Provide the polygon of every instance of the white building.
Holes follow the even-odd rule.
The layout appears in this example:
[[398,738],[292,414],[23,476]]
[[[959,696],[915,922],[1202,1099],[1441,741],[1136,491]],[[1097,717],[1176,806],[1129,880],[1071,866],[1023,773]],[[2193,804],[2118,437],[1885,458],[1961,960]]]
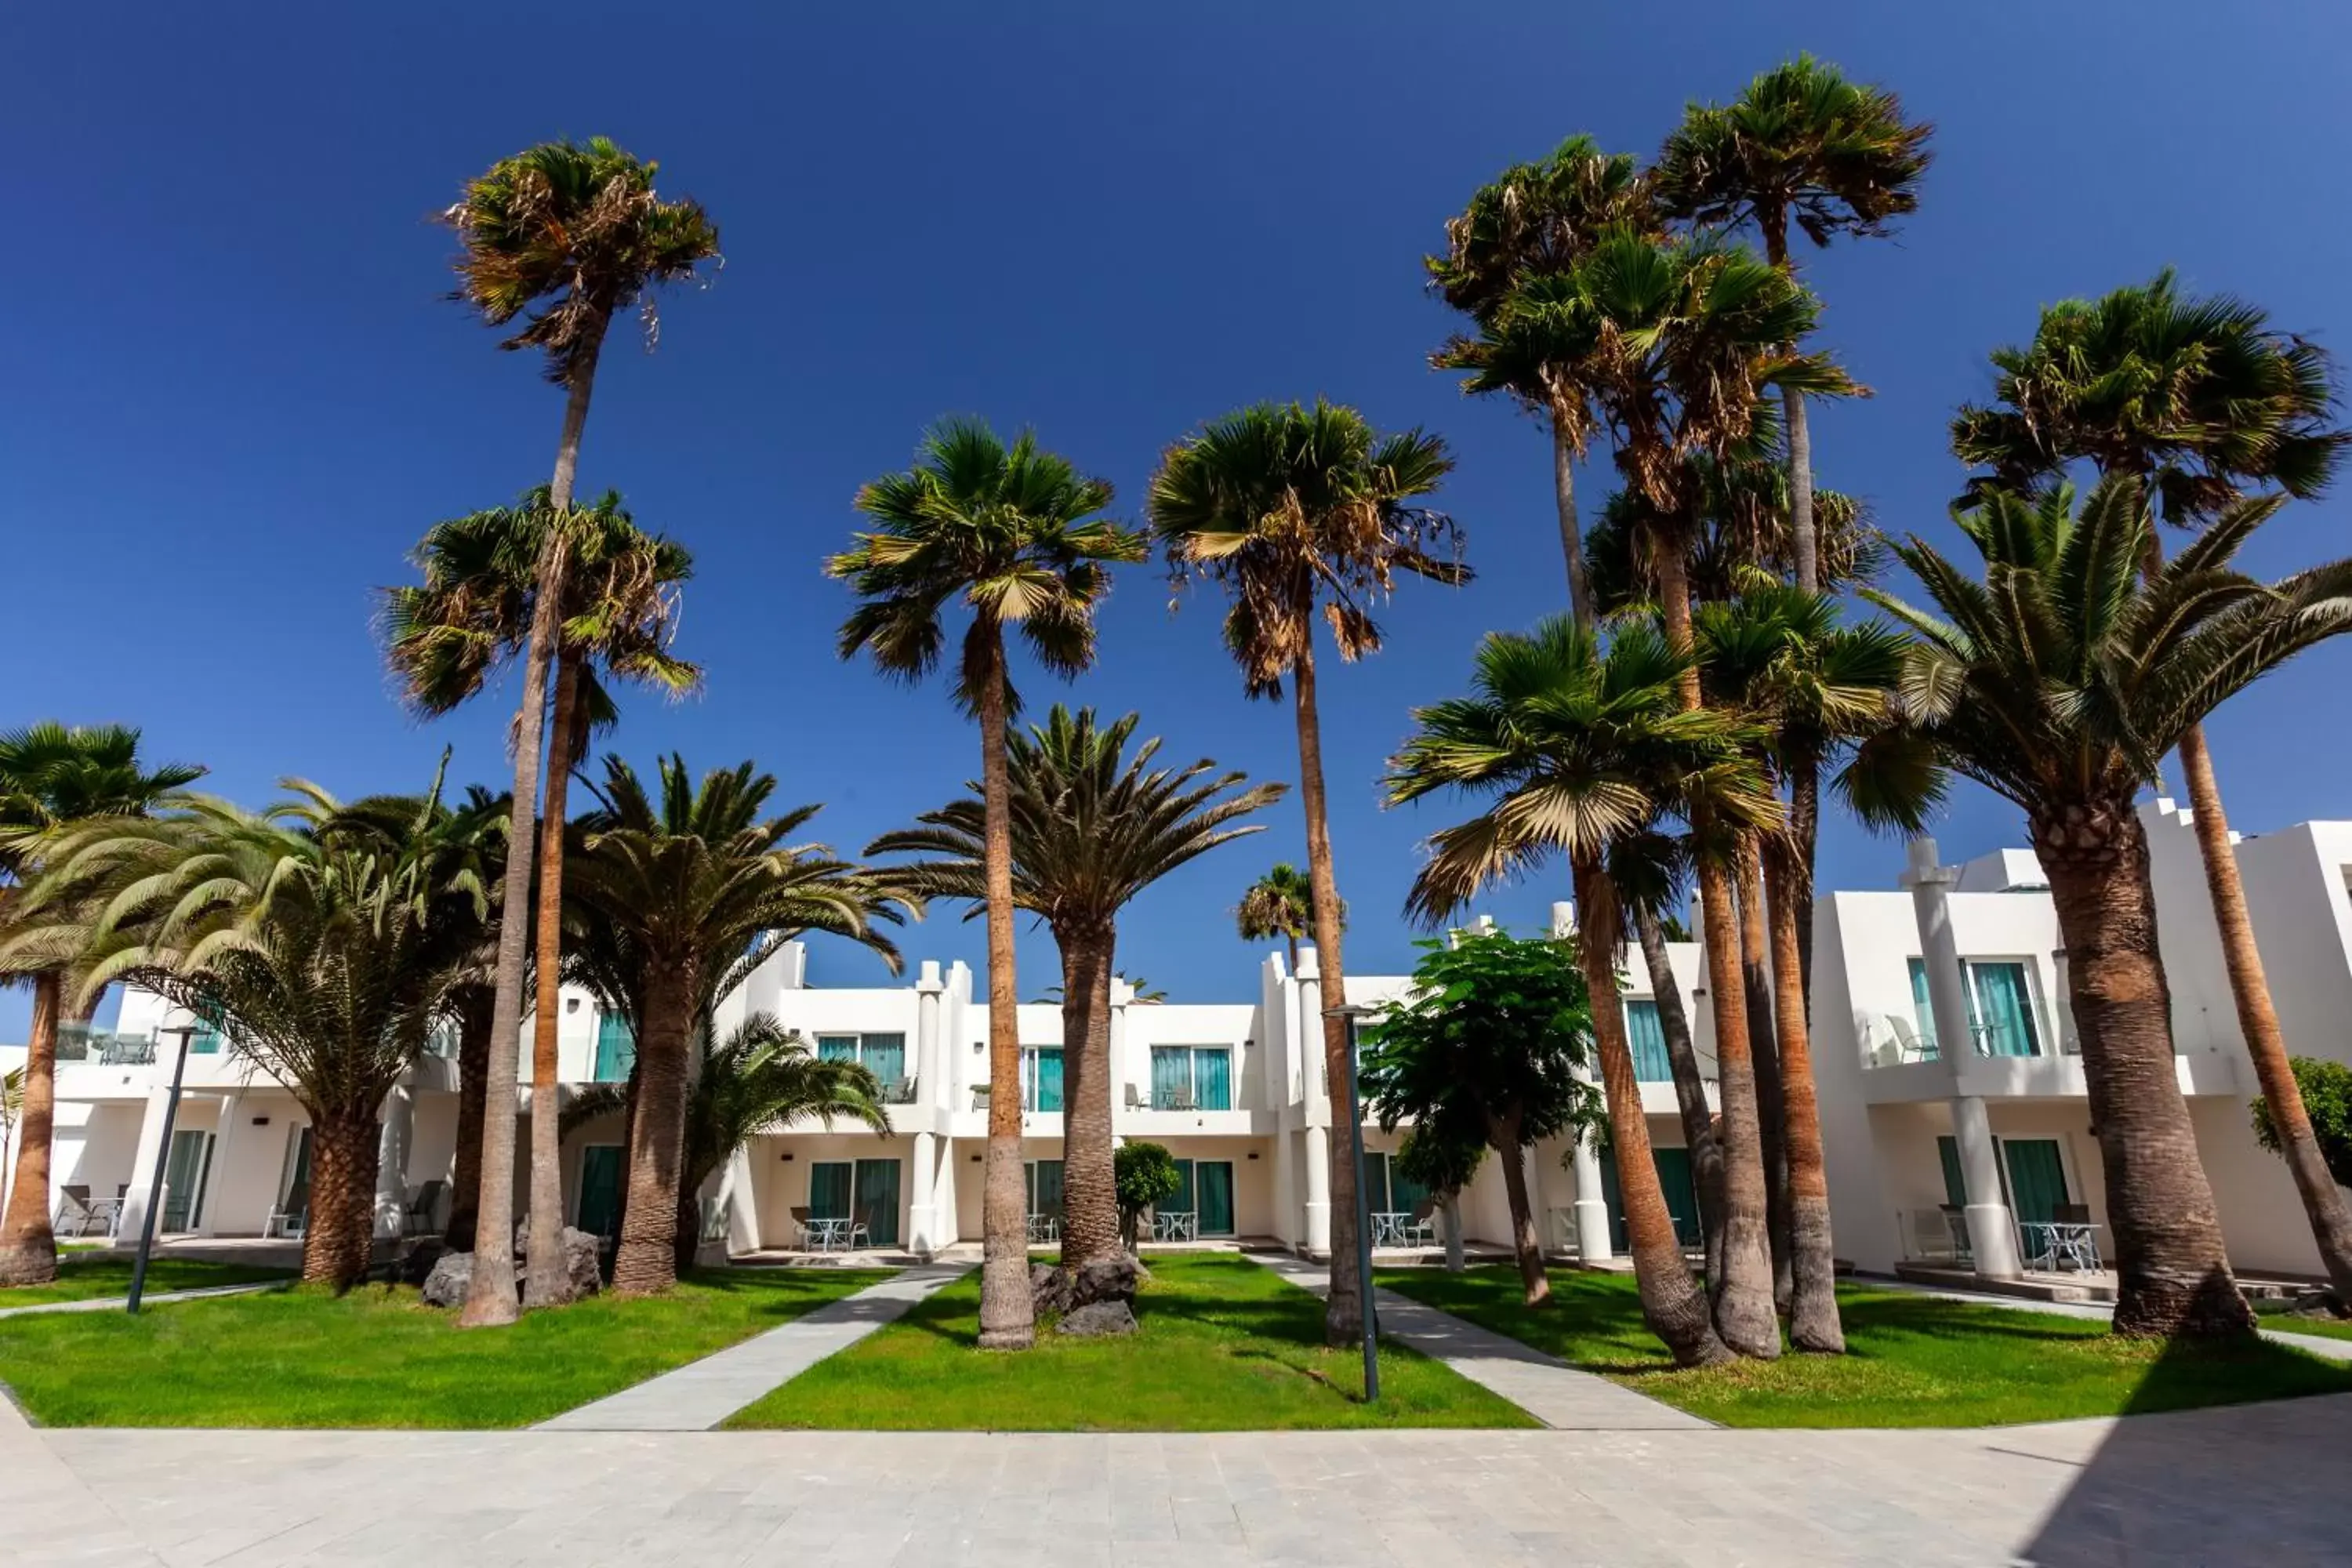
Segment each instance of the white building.
[[[1812,1040],[1838,1253],[1868,1272],[1968,1256],[1988,1276],[2017,1271],[2019,1222],[2106,1218],[2053,906],[2032,855],[2009,849],[1945,868],[1923,841],[1895,889],[1824,894],[1817,902]],[[734,1255],[799,1247],[812,1221],[864,1223],[872,1246],[925,1254],[979,1238],[989,1023],[968,967],[924,963],[912,984],[883,988],[809,988],[801,946],[780,950],[721,1009],[722,1028],[753,1009],[772,1013],[824,1053],[858,1057],[886,1083],[890,1131],[795,1124],[753,1139],[708,1191]],[[1256,998],[1223,1004],[1143,1004],[1116,983],[1110,1036],[1114,1135],[1164,1142],[1184,1164],[1188,1187],[1170,1206],[1201,1237],[1259,1238],[1317,1253],[1329,1244],[1327,1155],[1334,1131],[1321,1052],[1321,990],[1310,948],[1294,975],[1279,952],[1265,959]],[[308,1185],[305,1118],[291,1095],[201,1029],[194,1038],[179,1121],[166,1148],[161,1122],[179,1016],[151,994],[131,993],[114,1034],[70,1043],[60,1070],[53,1185],[99,1203],[120,1196],[134,1226],[157,1161],[166,1169],[163,1228],[220,1237],[280,1234],[299,1224]],[[2317,1260],[2288,1174],[2249,1130],[2254,1079],[2238,1031],[2188,816],[2162,801],[2145,807],[2179,1052],[2179,1070],[2235,1263],[2254,1273],[2316,1273]],[[2352,1007],[2352,824],[2316,823],[2240,844],[2239,858],[2277,1007],[2292,1051],[2346,1059]],[[420,1061],[387,1103],[378,1220],[385,1235],[444,1215],[457,1122],[455,1062],[437,1053]],[[1528,1184],[1547,1246],[1594,1257],[1623,1247],[1610,1163],[1558,1141],[1528,1152]],[[1627,1015],[1659,1170],[1687,1240],[1698,1239],[1687,1155],[1644,965],[1626,953]],[[1033,1211],[1057,1209],[1062,1133],[1060,1009],[1024,1005],[1023,1112]],[[618,1208],[622,1130],[615,1116],[577,1129],[563,1149],[568,1219],[607,1230]],[[561,1075],[572,1084],[625,1078],[632,1050],[625,1028],[570,988],[562,999]],[[1713,1071],[1710,980],[1696,944],[1670,946],[1702,1064]],[[1509,1237],[1500,1173],[1490,1157],[1462,1206],[1466,1235],[1499,1245]],[[1374,1208],[1409,1214],[1419,1199],[1386,1164],[1402,1136],[1369,1131]],[[1349,1000],[1374,1004],[1400,994],[1402,976],[1351,976]]]

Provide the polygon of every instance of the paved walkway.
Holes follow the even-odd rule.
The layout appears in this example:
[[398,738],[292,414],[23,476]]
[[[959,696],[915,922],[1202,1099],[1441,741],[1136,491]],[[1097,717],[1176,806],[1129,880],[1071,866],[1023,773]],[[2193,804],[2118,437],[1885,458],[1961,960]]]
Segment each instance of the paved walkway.
[[752,1339],[541,1424],[542,1431],[705,1432],[821,1360],[850,1346],[969,1270],[966,1267],[912,1268],[856,1293],[817,1309]]
[[[1712,1424],[1591,1373],[1577,1370],[1558,1358],[1387,1289],[1375,1291],[1381,1335],[1434,1359],[1522,1408],[1548,1426],[1559,1429],[1609,1431],[1681,1430],[1709,1427]],[[1328,1293],[1328,1268],[1286,1254],[1253,1254],[1253,1258],[1292,1282],[1319,1296]]]
[[[268,1280],[254,1282],[142,1294],[142,1308],[176,1302],[282,1289],[293,1282],[289,1280]],[[0,1319],[47,1312],[122,1310],[128,1305],[126,1298],[99,1298],[42,1303],[0,1310]]]

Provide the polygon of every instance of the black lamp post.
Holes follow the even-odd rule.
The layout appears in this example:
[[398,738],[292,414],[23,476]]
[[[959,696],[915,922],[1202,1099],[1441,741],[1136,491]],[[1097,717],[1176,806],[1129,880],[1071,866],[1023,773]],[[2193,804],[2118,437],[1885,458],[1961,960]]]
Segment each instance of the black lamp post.
[[1361,1005],[1344,1004],[1325,1010],[1325,1016],[1344,1019],[1348,1034],[1349,1125],[1356,1198],[1355,1233],[1357,1244],[1364,1377],[1367,1404],[1376,1403],[1380,1395],[1376,1349],[1377,1327],[1371,1263],[1370,1196],[1366,1184],[1360,1078],[1360,1020],[1376,1010]]
[[178,1036],[173,1077],[146,1206],[143,1213],[141,1236],[126,1305],[127,1314],[135,1316],[140,1310],[163,1188],[191,1037],[195,1031],[194,1025],[158,1029],[158,1036]]

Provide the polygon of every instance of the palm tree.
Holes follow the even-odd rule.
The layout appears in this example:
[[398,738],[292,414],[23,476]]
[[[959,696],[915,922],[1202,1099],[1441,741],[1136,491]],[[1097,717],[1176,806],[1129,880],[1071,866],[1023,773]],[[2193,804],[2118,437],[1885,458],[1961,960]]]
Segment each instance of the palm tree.
[[[139,731],[120,726],[71,727],[43,721],[0,736],[0,931],[10,930],[23,918],[26,886],[44,868],[39,837],[67,823],[92,817],[141,815],[170,801],[177,790],[203,775],[203,768],[171,764],[146,770],[138,760]],[[85,1020],[89,1010],[71,1006],[66,996],[70,967],[64,962],[36,962],[10,977],[29,977],[33,996],[18,1137],[5,1214],[0,1216],[0,1286],[44,1284],[56,1278],[56,1250],[50,1214],[50,1164],[55,1113],[55,1064],[59,1026],[66,1012]]]
[[1603,153],[1589,136],[1579,134],[1537,163],[1514,165],[1475,192],[1465,211],[1446,223],[1446,254],[1423,258],[1433,289],[1477,325],[1476,336],[1455,335],[1431,355],[1432,368],[1465,372],[1464,390],[1474,395],[1503,393],[1548,423],[1551,434],[1556,510],[1574,614],[1589,623],[1595,611],[1586,575],[1574,489],[1574,464],[1583,457],[1594,423],[1584,363],[1595,345],[1577,323],[1561,331],[1558,318],[1547,312],[1505,309],[1528,279],[1569,271],[1602,234],[1618,226],[1654,231],[1647,183],[1632,155]]
[[[1247,695],[1278,700],[1286,675],[1292,683],[1299,745],[1313,922],[1322,989],[1325,1065],[1334,1126],[1349,1125],[1356,1099],[1343,1006],[1342,914],[1330,847],[1318,704],[1314,631],[1318,616],[1328,624],[1339,658],[1349,663],[1379,648],[1381,636],[1366,601],[1389,595],[1400,572],[1454,584],[1469,580],[1452,521],[1416,503],[1437,488],[1453,466],[1443,439],[1415,430],[1380,437],[1356,410],[1318,401],[1315,405],[1258,404],[1216,419],[1171,449],[1153,480],[1148,510],[1174,574],[1220,583],[1233,601],[1223,624],[1225,646],[1241,668]],[[1364,1310],[1353,1267],[1359,1209],[1354,1167],[1335,1143],[1328,1153],[1331,1266],[1326,1334],[1335,1346],[1360,1339]]]
[[[1990,470],[1977,484],[2035,488],[2085,458],[2103,475],[2130,477],[2172,524],[2201,526],[2251,486],[2310,499],[2330,482],[2352,434],[2336,423],[2336,366],[2319,346],[2273,329],[2260,308],[2225,296],[2182,297],[2168,268],[2145,286],[2121,288],[2095,301],[2069,300],[2043,310],[2032,344],[1995,352],[1997,405],[1964,407],[1952,424],[1955,453]],[[2201,724],[2191,724],[2179,736],[2180,764],[2240,1026],[2323,1259],[2337,1294],[2352,1300],[2352,1205],[2329,1176],[2287,1054],[2249,915],[2226,814]],[[2147,531],[2143,569],[2152,574],[2162,561],[2158,533]]]
[[[548,771],[539,831],[534,973],[551,977],[561,973],[561,899],[568,781],[594,729],[610,726],[614,703],[599,672],[682,695],[699,686],[700,670],[667,651],[677,616],[677,586],[692,574],[691,556],[681,544],[638,530],[615,492],[608,490],[594,505],[557,511],[542,486],[516,506],[478,512],[435,526],[414,552],[425,583],[387,590],[382,614],[389,661],[412,708],[429,716],[445,713],[478,694],[491,672],[524,652],[549,533],[561,532],[563,560]],[[562,1194],[558,1117],[545,1112],[558,1104],[558,987],[551,983],[535,988],[530,1212],[547,1220],[532,1225],[528,1244],[524,1305],[545,1305],[565,1300],[566,1271],[561,1239]]]
[[[862,1063],[817,1058],[796,1031],[786,1030],[770,1013],[751,1014],[707,1053],[697,1068],[686,1100],[675,1267],[681,1272],[691,1265],[698,1242],[699,1189],[754,1137],[809,1118],[819,1121],[830,1131],[836,1118],[855,1121],[882,1137],[891,1131],[881,1085]],[[561,1115],[562,1131],[628,1110],[629,1091],[624,1084],[602,1083],[585,1087]]]
[[1480,644],[1472,695],[1415,710],[1416,731],[1389,767],[1387,795],[1396,804],[1454,789],[1494,801],[1482,815],[1435,834],[1408,902],[1416,917],[1435,924],[1491,882],[1528,873],[1556,853],[1569,858],[1579,907],[1579,956],[1591,1000],[1611,1135],[1645,1321],[1682,1365],[1714,1363],[1740,1347],[1723,1335],[1685,1264],[1660,1185],[1625,1030],[1615,963],[1621,947],[1620,905],[1605,868],[1612,847],[1649,832],[1662,814],[1707,812],[1727,825],[1768,826],[1780,815],[1749,753],[1753,730],[1735,716],[1685,706],[1681,690],[1694,657],[1643,624],[1622,626],[1604,650],[1591,631],[1554,616],[1530,635],[1491,634]]
[[2234,569],[2236,552],[2285,498],[2275,495],[2233,501],[2179,555],[2143,581],[2137,571],[2154,528],[2133,479],[2103,479],[2075,517],[2070,485],[2028,499],[1992,489],[1958,521],[1985,563],[1981,583],[1914,537],[1896,552],[1941,609],[1938,616],[1874,590],[1868,596],[1908,626],[1923,643],[1906,679],[1906,698],[1948,763],[2021,807],[2056,907],[2118,1256],[2117,1331],[2137,1336],[2250,1332],[2252,1319],[2232,1279],[2192,1127],[2175,1079],[2168,991],[2158,951],[2145,832],[2132,803],[2165,751],[2221,702],[2319,640],[2352,627],[2352,562],[2337,562],[2267,584]]
[[[471,181],[442,217],[460,237],[456,299],[472,306],[490,326],[524,325],[499,346],[543,353],[548,378],[566,390],[566,402],[546,506],[557,516],[571,511],[579,449],[602,349],[614,314],[642,302],[650,338],[655,323],[653,289],[689,279],[700,264],[718,256],[719,233],[701,205],[690,200],[663,201],[654,188],[658,164],[633,157],[606,138],[546,142],[502,160]],[[549,666],[558,646],[567,535],[551,529],[542,536],[517,720],[509,843],[532,846]],[[511,1058],[495,1050],[486,1089],[483,1166],[490,1180],[480,1200],[480,1222],[493,1237],[510,1233],[516,1084]],[[460,1322],[471,1326],[509,1323],[519,1314],[510,1259],[501,1246],[479,1255]],[[514,1038],[520,1027],[528,931],[526,921],[501,921],[493,1017],[496,1039]],[[530,900],[536,856],[527,848],[509,856],[504,910],[521,910]],[[544,1240],[534,1236],[533,1276],[556,1239],[551,1226]],[[560,893],[560,868],[548,878],[550,907]]]
[[309,1114],[313,1134],[312,1219],[305,1234],[302,1278],[345,1289],[364,1278],[372,1257],[382,1102],[425,1049],[431,1027],[446,1016],[448,991],[480,943],[492,909],[481,847],[496,834],[487,817],[446,810],[437,796],[380,798],[346,806],[313,784],[288,781],[296,796],[258,815],[203,796],[156,817],[93,818],[61,827],[44,846],[48,869],[30,902],[55,914],[56,924],[26,931],[8,949],[77,946],[87,954],[74,1000],[86,1003],[116,980],[135,980],[200,1016],[223,1019],[231,1047],[291,1091]]
[[[1310,879],[1289,862],[1277,862],[1247,888],[1234,911],[1237,933],[1245,942],[1260,942],[1278,935],[1286,942],[1289,973],[1297,974],[1298,940],[1311,931],[1312,898]],[[1345,929],[1346,911],[1343,900],[1340,911],[1340,928]]]
[[1108,566],[1142,560],[1148,551],[1142,536],[1098,516],[1113,498],[1108,482],[1086,477],[1024,432],[1008,447],[984,422],[951,418],[926,433],[914,468],[871,481],[858,492],[856,506],[878,526],[827,563],[830,574],[848,580],[861,602],[841,628],[838,649],[845,659],[867,650],[885,675],[913,683],[931,672],[944,645],[941,609],[960,597],[972,612],[961,643],[956,692],[981,728],[991,1036],[989,1131],[984,1179],[982,1349],[1025,1349],[1034,1343],[1034,1321],[1026,1249],[1026,1197],[1020,1143],[1019,1066],[1007,726],[1018,705],[1007,671],[1004,629],[1013,626],[1047,670],[1069,679],[1091,665],[1095,646],[1094,609],[1109,586]]
[[[1753,79],[1740,98],[1729,105],[1692,105],[1663,149],[1653,176],[1658,205],[1667,215],[1717,229],[1755,224],[1770,266],[1793,275],[1787,234],[1791,217],[1816,247],[1826,247],[1836,235],[1884,236],[1893,219],[1916,210],[1918,183],[1931,162],[1932,124],[1906,121],[1898,97],[1887,89],[1850,82],[1836,66],[1802,55]],[[1817,563],[1809,428],[1802,390],[1783,384],[1795,584],[1810,593],[1822,591]]]
[[614,1290],[634,1296],[665,1290],[676,1282],[680,1206],[688,1200],[686,1116],[696,1037],[708,1032],[715,1005],[782,942],[811,931],[832,932],[871,948],[897,971],[899,955],[876,924],[899,921],[896,893],[858,866],[839,860],[823,845],[786,842],[822,808],[812,805],[762,816],[778,782],[748,762],[693,779],[675,754],[660,763],[656,795],[622,758],[607,757],[596,809],[579,819],[567,899],[583,949],[608,975],[637,1038],[623,1226],[613,1277]]
[[[1110,1008],[1117,921],[1120,910],[1157,879],[1222,844],[1264,830],[1239,820],[1280,798],[1287,786],[1271,783],[1244,789],[1241,772],[1217,773],[1205,758],[1182,768],[1153,766],[1161,742],[1155,736],[1128,752],[1139,718],[1134,713],[1100,726],[1091,708],[1072,713],[1057,703],[1045,722],[1007,737],[1013,901],[1047,922],[1062,958],[1065,1084],[1064,1265],[1072,1268],[1117,1254],[1121,1246],[1113,1160]],[[967,796],[918,818],[919,826],[882,836],[866,854],[923,856],[883,873],[925,899],[950,898],[984,904],[987,826],[983,801]]]

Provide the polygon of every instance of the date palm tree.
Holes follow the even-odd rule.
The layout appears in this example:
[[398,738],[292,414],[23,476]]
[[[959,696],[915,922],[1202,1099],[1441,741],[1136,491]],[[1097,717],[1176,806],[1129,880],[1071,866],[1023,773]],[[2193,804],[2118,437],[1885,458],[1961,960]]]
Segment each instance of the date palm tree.
[[821,807],[810,805],[763,816],[778,782],[748,762],[692,779],[681,757],[663,760],[654,793],[624,760],[608,756],[595,809],[581,817],[567,899],[577,924],[603,928],[583,935],[583,946],[613,954],[637,1043],[622,1232],[612,1280],[615,1291],[632,1296],[666,1290],[676,1282],[680,1205],[688,1199],[686,1116],[696,1037],[709,1028],[712,1007],[779,943],[812,931],[826,931],[869,947],[898,970],[898,952],[877,925],[900,920],[894,892],[861,867],[838,859],[823,845],[787,842]]
[[2117,1331],[2133,1335],[2210,1335],[2251,1332],[2252,1317],[2232,1279],[2192,1127],[2174,1075],[2169,994],[2158,951],[2145,832],[2132,803],[2167,750],[2223,701],[2309,646],[2352,627],[2352,562],[2336,562],[2267,584],[2236,570],[2234,556],[2285,499],[2276,494],[2227,503],[2198,538],[2144,580],[2139,572],[2154,527],[2135,479],[2103,479],[2075,516],[2072,487],[2062,484],[2032,499],[1991,489],[1958,521],[1984,563],[1981,581],[1916,538],[1895,551],[1938,606],[1933,614],[1874,590],[1868,596],[1914,632],[1922,644],[1906,682],[1906,699],[1948,763],[2021,807],[2057,910],[2118,1258]]
[[[1885,236],[1894,219],[1916,210],[1918,184],[1931,162],[1932,124],[1906,120],[1898,97],[1885,89],[1851,82],[1835,65],[1804,55],[1754,78],[1738,99],[1728,105],[1692,105],[1663,149],[1653,174],[1657,205],[1669,216],[1717,229],[1755,225],[1769,265],[1792,275],[1788,230],[1791,220],[1819,247],[1839,236]],[[1784,384],[1780,389],[1786,423],[1794,583],[1808,593],[1823,591],[1818,566],[1809,426],[1802,389]]]
[[1752,758],[1753,729],[1736,716],[1685,705],[1681,688],[1696,659],[1647,625],[1623,626],[1604,647],[1591,630],[1554,616],[1529,635],[1489,634],[1479,647],[1471,695],[1415,710],[1415,731],[1388,768],[1387,795],[1396,805],[1452,790],[1492,802],[1480,816],[1431,836],[1429,858],[1412,885],[1408,910],[1429,924],[1441,921],[1490,883],[1526,875],[1557,854],[1569,859],[1579,908],[1579,958],[1590,994],[1610,1129],[1644,1319],[1682,1365],[1714,1364],[1740,1348],[1720,1333],[1707,1299],[1685,1267],[1657,1175],[1625,1028],[1616,965],[1622,942],[1621,905],[1605,868],[1612,847],[1652,831],[1662,814],[1707,812],[1728,826],[1769,826],[1781,816]]
[[[2171,524],[2201,527],[2250,487],[2307,500],[2326,489],[2352,437],[2338,421],[2336,365],[2318,345],[2273,329],[2261,308],[2225,296],[2183,297],[2168,269],[2145,285],[2121,288],[2095,301],[2066,300],[2043,311],[2032,344],[1995,352],[1996,404],[1964,407],[1952,424],[1955,453],[1989,471],[1979,483],[2027,488],[2045,485],[2070,465],[2086,460],[2102,475],[2130,477]],[[2190,724],[2179,737],[2180,764],[2240,1027],[2335,1291],[2352,1302],[2352,1205],[2328,1174],[2287,1054],[2252,928],[2219,784],[2201,724]],[[2162,560],[2160,537],[2148,530],[2143,570],[2154,574]]]
[[[44,862],[40,837],[65,824],[88,818],[142,815],[171,802],[177,791],[203,775],[203,768],[173,764],[149,769],[138,758],[139,730],[119,726],[70,727],[47,721],[0,736],[0,932],[11,931],[24,916],[27,883],[39,879]],[[56,1278],[56,1250],[50,1214],[50,1168],[55,1111],[55,1070],[59,1026],[68,1013],[79,1022],[89,1015],[67,1000],[70,965],[62,958],[8,966],[7,979],[29,982],[33,995],[23,1082],[20,1132],[16,1143],[7,1201],[0,1219],[0,1287],[48,1283]]]
[[[591,506],[555,510],[547,487],[539,487],[512,508],[491,509],[435,525],[413,553],[425,582],[386,590],[381,614],[389,662],[411,708],[425,715],[444,714],[478,694],[491,673],[521,655],[527,643],[548,534],[561,531],[563,560],[548,767],[539,833],[533,966],[538,976],[561,973],[561,896],[569,779],[594,730],[610,726],[614,708],[604,678],[628,679],[680,697],[699,687],[700,670],[668,651],[677,616],[677,585],[692,574],[691,555],[675,541],[639,531],[614,490]],[[558,1117],[545,1112],[558,1103],[558,986],[537,986],[533,1037],[530,1206],[535,1219],[527,1243],[525,1307],[564,1300],[565,1268],[560,1234],[562,1196]]]
[[1587,622],[1595,612],[1586,574],[1574,487],[1574,464],[1582,458],[1595,425],[1585,366],[1596,345],[1580,322],[1563,323],[1552,313],[1506,309],[1528,279],[1566,272],[1610,229],[1622,226],[1644,232],[1656,229],[1646,181],[1632,155],[1604,153],[1590,137],[1580,133],[1537,163],[1514,165],[1475,192],[1465,211],[1446,223],[1446,253],[1423,258],[1432,287],[1448,304],[1471,317],[1476,335],[1456,334],[1431,355],[1432,368],[1465,373],[1464,390],[1471,395],[1504,394],[1547,423],[1551,437],[1556,509],[1572,607]]
[[855,503],[877,526],[827,563],[830,574],[847,580],[861,602],[842,626],[837,646],[844,659],[866,650],[886,676],[913,683],[931,673],[945,644],[942,613],[956,599],[971,611],[960,650],[955,694],[981,730],[990,1017],[990,1111],[983,1188],[983,1260],[979,1344],[985,1349],[1027,1349],[1034,1342],[1034,1319],[1026,1248],[1026,1194],[1021,1151],[1018,1037],[1007,730],[1019,703],[1008,674],[1005,632],[1013,627],[1046,670],[1067,679],[1090,667],[1095,651],[1094,609],[1109,588],[1109,566],[1145,558],[1145,539],[1099,515],[1113,499],[1108,482],[1086,477],[1024,432],[1009,447],[981,421],[951,418],[926,433],[914,468],[868,482]]
[[[1308,877],[1289,862],[1277,862],[1246,889],[1234,911],[1237,933],[1244,942],[1258,942],[1279,936],[1286,942],[1289,973],[1297,974],[1298,941],[1312,930],[1312,891]],[[1344,903],[1341,911],[1341,926],[1346,926]]]
[[[1419,504],[1450,472],[1453,459],[1440,438],[1414,430],[1381,437],[1355,410],[1318,400],[1316,405],[1258,404],[1213,421],[1170,449],[1152,482],[1148,511],[1174,574],[1216,582],[1231,597],[1223,634],[1250,696],[1278,700],[1286,676],[1295,701],[1314,931],[1319,963],[1326,1067],[1334,1126],[1349,1126],[1356,1099],[1346,1021],[1331,1012],[1345,1003],[1341,911],[1330,846],[1318,702],[1315,625],[1325,620],[1340,659],[1349,663],[1379,649],[1381,636],[1367,602],[1390,594],[1400,573],[1455,584],[1468,580],[1452,521]],[[1326,1317],[1327,1336],[1335,1346],[1360,1340],[1366,1310],[1353,1269],[1359,1207],[1354,1166],[1335,1145],[1328,1150],[1331,1269]]]
[[[548,142],[505,159],[471,180],[442,217],[460,237],[456,298],[497,328],[523,324],[499,343],[506,350],[541,352],[548,378],[567,394],[546,504],[558,516],[572,509],[579,451],[603,347],[614,315],[641,304],[652,341],[655,289],[688,279],[718,254],[719,232],[703,208],[692,200],[664,201],[654,187],[658,168],[601,137],[584,142]],[[521,910],[530,900],[537,858],[531,836],[540,807],[541,749],[551,663],[557,650],[567,536],[551,529],[541,538],[515,732],[515,762],[504,910]],[[511,1232],[516,1083],[511,1058],[496,1050],[487,1088],[480,1222],[492,1237]],[[496,1247],[480,1253],[460,1322],[469,1326],[511,1323],[519,1313],[510,1258]],[[528,934],[526,921],[501,921],[493,1017],[498,1040],[513,1038],[520,1027]],[[553,1228],[534,1240],[534,1264],[552,1258]],[[560,896],[560,868],[546,879]]]
[[[1207,759],[1182,767],[1153,765],[1161,742],[1156,736],[1128,749],[1139,718],[1132,713],[1101,726],[1090,708],[1073,714],[1057,703],[1045,721],[1007,737],[1013,892],[1016,906],[1040,916],[1054,933],[1062,960],[1065,1082],[1064,1265],[1073,1268],[1118,1254],[1120,1243],[1112,1135],[1111,987],[1118,912],[1150,884],[1210,850],[1264,828],[1240,820],[1281,797],[1287,786],[1271,783],[1244,788],[1245,773],[1222,773]],[[969,795],[918,818],[919,826],[877,837],[866,854],[922,857],[880,871],[924,899],[957,899],[985,907],[986,811],[982,800]]]

